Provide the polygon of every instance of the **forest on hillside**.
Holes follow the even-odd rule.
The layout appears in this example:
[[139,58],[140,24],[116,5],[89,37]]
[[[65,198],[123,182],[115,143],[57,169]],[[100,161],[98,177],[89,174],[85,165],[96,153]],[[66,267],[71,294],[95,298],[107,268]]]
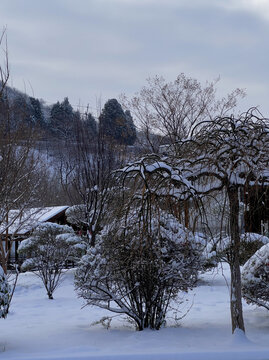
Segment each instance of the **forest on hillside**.
[[76,141],[76,130],[79,126],[85,128],[89,135],[89,141],[100,133],[113,139],[117,144],[126,145],[134,145],[136,138],[136,129],[131,114],[129,110],[123,110],[121,104],[115,99],[111,99],[106,102],[97,119],[91,113],[87,111],[83,113],[72,107],[67,97],[49,106],[42,100],[26,95],[15,89],[7,86],[6,85],[0,100],[0,120],[4,121],[4,118],[9,117],[10,126],[14,129],[19,126],[24,125],[34,129],[40,134],[40,140],[53,140]]

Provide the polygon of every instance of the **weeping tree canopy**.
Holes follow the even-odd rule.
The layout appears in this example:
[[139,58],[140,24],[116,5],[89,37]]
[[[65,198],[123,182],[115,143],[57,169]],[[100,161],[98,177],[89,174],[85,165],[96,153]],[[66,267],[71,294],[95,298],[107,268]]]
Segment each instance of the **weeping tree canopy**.
[[269,186],[269,120],[262,117],[254,107],[238,117],[230,116],[218,117],[212,120],[202,121],[195,125],[187,138],[177,141],[167,151],[170,155],[172,161],[181,170],[181,174],[190,181],[197,194],[203,196],[222,191],[227,198],[229,226],[229,233],[231,244],[230,248],[229,261],[231,272],[231,303],[232,331],[238,328],[244,331],[244,325],[241,298],[240,249],[239,206],[239,189],[244,187]]
[[187,177],[193,181],[197,182],[201,177],[214,178],[216,188],[223,187],[263,184],[268,183],[268,174],[269,158],[268,154],[269,146],[269,123],[268,119],[264,119],[254,107],[237,118],[233,116],[219,117],[212,121],[204,121],[197,124],[193,129],[189,137],[180,141],[175,144],[176,156],[179,160],[179,164],[185,167],[187,164],[188,172]]

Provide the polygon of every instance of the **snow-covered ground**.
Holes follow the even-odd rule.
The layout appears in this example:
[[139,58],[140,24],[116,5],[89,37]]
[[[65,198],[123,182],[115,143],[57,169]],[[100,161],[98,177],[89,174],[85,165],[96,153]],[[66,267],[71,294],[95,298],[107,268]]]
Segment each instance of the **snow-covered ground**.
[[186,317],[180,321],[180,325],[176,325],[171,311],[167,326],[159,331],[148,331],[136,332],[133,327],[126,319],[113,318],[109,331],[99,324],[92,325],[106,315],[112,315],[100,309],[86,307],[82,309],[82,300],[77,298],[73,288],[73,270],[69,270],[66,274],[63,282],[55,293],[55,300],[48,300],[44,289],[39,279],[30,273],[21,274],[18,283],[8,318],[0,321],[0,359],[9,360],[21,359],[28,360],[79,360],[83,359],[114,360],[174,360],[178,359],[191,360],[197,359],[208,360],[244,360],[269,359],[269,312],[264,309],[258,308],[244,304],[244,312],[247,338],[239,332],[232,336],[231,331],[229,307],[229,294],[226,281],[230,281],[226,265],[224,269],[225,278],[221,271],[202,275],[200,285],[184,298],[189,300],[183,306],[185,311],[192,306]]

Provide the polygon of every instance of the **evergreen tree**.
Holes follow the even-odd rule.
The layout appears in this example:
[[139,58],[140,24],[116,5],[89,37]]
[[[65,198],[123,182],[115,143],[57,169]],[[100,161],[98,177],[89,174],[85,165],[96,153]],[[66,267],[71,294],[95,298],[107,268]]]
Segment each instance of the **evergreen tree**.
[[20,124],[25,123],[31,124],[31,106],[26,96],[22,94],[19,93],[16,97],[16,98],[11,101],[9,99],[9,109],[12,129],[17,129]]
[[53,133],[58,137],[66,139],[71,137],[73,133],[74,129],[74,120],[75,116],[73,110],[73,109],[67,97],[60,103],[59,101],[55,104],[52,106],[50,114],[50,124],[52,133]]
[[129,110],[126,110],[125,112],[125,116],[127,124],[127,143],[128,145],[132,145],[135,143],[136,137],[136,128],[134,124],[133,119]]
[[73,109],[70,103],[69,102],[68,97],[65,97],[62,103],[61,102],[61,107],[64,114],[68,117],[68,116],[72,116],[73,112]]
[[100,131],[107,137],[114,139],[117,143],[121,144],[130,145],[134,143],[136,136],[135,129],[131,115],[129,111],[125,113],[119,103],[116,99],[109,99],[106,103],[99,118],[100,126]]
[[97,124],[95,119],[91,113],[88,113],[86,116],[85,125],[86,125],[86,129],[94,138],[97,134]]
[[58,102],[53,105],[52,106],[50,115],[51,121],[52,123],[54,119],[56,119],[60,118],[62,114],[60,102],[58,101],[56,101]]
[[42,126],[44,123],[44,117],[39,99],[38,99],[31,97],[28,99],[30,100],[31,108],[31,119],[34,124],[38,124]]

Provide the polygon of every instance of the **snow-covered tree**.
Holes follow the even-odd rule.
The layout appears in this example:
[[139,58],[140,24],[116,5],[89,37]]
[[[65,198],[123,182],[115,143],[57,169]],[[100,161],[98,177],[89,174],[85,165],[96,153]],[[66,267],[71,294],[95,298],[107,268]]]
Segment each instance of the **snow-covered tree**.
[[74,205],[69,207],[66,211],[66,218],[68,223],[77,227],[79,229],[77,230],[81,230],[85,227],[87,227],[88,222],[86,214],[86,209],[84,204],[80,204],[78,205]]
[[140,177],[145,179],[144,184],[145,193],[153,193],[148,187],[148,176],[151,172],[155,179],[152,185],[156,184],[154,192],[159,198],[165,195],[183,200],[188,199],[203,199],[210,195],[211,196],[221,191],[225,198],[224,204],[228,209],[229,235],[231,240],[229,258],[229,263],[231,271],[231,305],[232,331],[238,328],[244,331],[244,324],[242,307],[240,263],[239,192],[240,188],[261,187],[268,187],[269,183],[268,169],[269,165],[269,121],[261,116],[257,109],[251,109],[238,117],[226,116],[194,123],[189,134],[188,138],[179,139],[166,149],[166,155],[152,164],[148,163],[152,156],[146,156],[142,162],[126,167],[125,171],[127,177],[132,172],[140,172]]
[[222,190],[227,200],[229,226],[230,246],[229,263],[231,271],[231,303],[232,331],[238,328],[244,331],[244,326],[241,297],[240,254],[239,203],[239,189],[244,188],[268,186],[269,182],[268,168],[269,164],[269,121],[261,116],[256,109],[252,109],[236,118],[232,116],[219,117],[213,120],[204,121],[199,123],[193,128],[189,138],[178,142],[172,147],[176,154],[175,161],[177,165],[191,182],[197,193],[202,196]]
[[121,190],[116,203],[108,204],[106,218],[112,213],[111,221],[96,238],[96,246],[89,249],[87,255],[82,258],[76,274],[76,287],[80,296],[84,298],[87,305],[95,305],[119,313],[126,314],[134,320],[139,330],[146,328],[160,329],[164,322],[167,309],[171,300],[175,298],[179,291],[188,291],[195,283],[198,271],[202,266],[202,251],[205,243],[198,241],[190,231],[184,227],[172,212],[173,206],[178,201],[183,201],[194,190],[189,182],[181,176],[179,172],[157,156],[153,156],[148,159],[143,158],[115,172],[114,175]]
[[266,244],[259,249],[246,263],[243,268],[242,273],[242,288],[243,296],[247,302],[263,307],[269,310],[269,244]]
[[[73,226],[77,229],[87,245],[94,246],[95,244],[95,238],[97,233],[99,233],[102,228],[101,224],[102,220],[103,209],[98,208],[100,205],[98,199],[98,190],[96,186],[95,190],[93,189],[90,191],[96,193],[96,199],[92,200],[95,201],[94,206],[91,207],[92,203],[86,204],[82,204],[74,205],[68,208],[66,212],[67,221]],[[104,203],[106,202],[104,199]]]
[[33,271],[42,281],[45,287],[49,299],[53,299],[53,293],[59,284],[68,260],[77,260],[79,256],[85,248],[79,236],[77,236],[72,228],[66,225],[60,225],[48,222],[39,225],[33,232],[31,236],[20,244],[18,252],[27,258],[26,259],[21,266],[21,271]]
[[116,217],[113,223],[105,228],[102,233],[98,235],[95,247],[89,249],[87,255],[83,256],[79,264],[75,277],[75,285],[79,295],[84,299],[86,305],[94,305],[119,314],[125,314],[133,320],[140,331],[146,328],[159,329],[164,324],[166,314],[170,301],[176,298],[179,291],[187,291],[194,286],[197,279],[197,274],[202,262],[201,251],[203,244],[196,242],[191,232],[182,226],[175,217],[160,209],[151,209],[150,220],[148,210],[142,213],[140,209],[134,208],[126,213],[122,213],[120,217]]
[[31,107],[31,119],[32,125],[35,125],[44,126],[45,122],[41,104],[39,99],[33,97],[29,97],[29,99]]
[[4,272],[1,266],[0,267],[0,318],[5,318],[8,312],[9,303],[10,297],[10,288]]

